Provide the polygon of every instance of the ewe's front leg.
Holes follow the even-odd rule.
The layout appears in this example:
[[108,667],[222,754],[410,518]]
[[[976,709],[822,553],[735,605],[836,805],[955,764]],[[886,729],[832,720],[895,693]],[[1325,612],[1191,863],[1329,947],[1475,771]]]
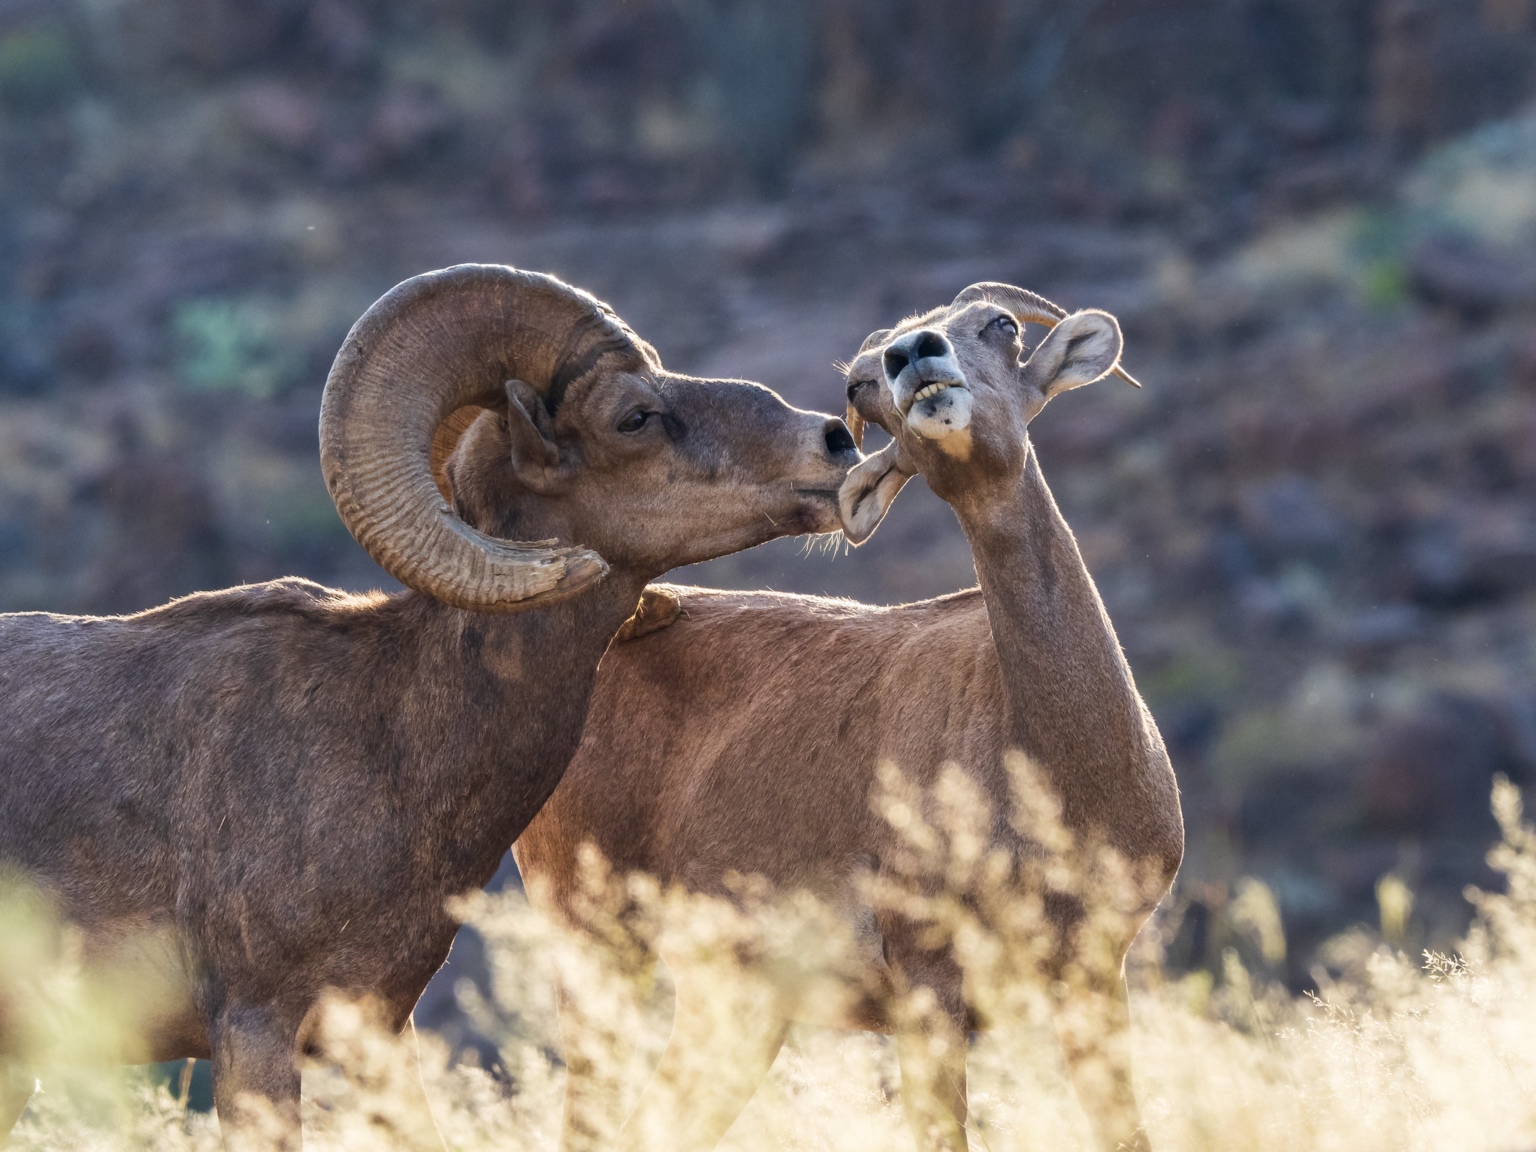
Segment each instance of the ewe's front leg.
[[968,1015],[963,997],[963,974],[950,953],[924,946],[919,927],[901,917],[887,914],[880,921],[890,985],[896,996],[890,1011],[900,1069],[903,1107],[919,1152],[964,1152],[969,1147],[965,1127],[968,1116],[966,1069],[969,1036]]
[[946,982],[936,990],[929,986],[918,987],[906,1011],[899,1011],[895,1039],[901,1077],[902,1100],[906,1117],[920,1152],[964,1152],[969,1147],[965,1127],[968,1115],[966,1067],[968,1052],[967,1016],[960,992],[958,972],[953,983]]
[[301,1146],[300,1127],[301,1082],[296,1049],[297,1024],[283,1020],[269,1007],[244,1008],[236,1006],[226,1008],[209,1028],[215,1105],[227,1152],[298,1152]]
[[1056,1028],[1078,1099],[1089,1120],[1100,1148],[1107,1152],[1151,1152],[1132,1086],[1127,988],[1121,972],[1090,975],[1056,987],[1053,1010]]
[[597,1019],[587,1012],[579,996],[573,995],[563,981],[557,986],[557,1002],[566,1072],[560,1144],[560,1152],[598,1152],[611,1146],[623,1123],[622,1098],[626,1077],[633,1065],[635,1038],[627,1021],[614,1022]]
[[770,1069],[786,1037],[788,1021],[771,993],[751,977],[739,979],[710,970],[697,977],[685,969],[674,970],[677,998],[672,1035],[641,1100],[623,1127],[618,1144],[622,1152],[642,1152],[665,1149],[669,1152],[705,1152],[719,1143]]
[[967,1034],[962,1025],[950,1020],[945,1027],[933,1029],[904,1029],[897,1032],[896,1038],[904,1111],[918,1148],[923,1151],[964,1152],[968,1146],[965,1126],[968,1114],[966,1070]]

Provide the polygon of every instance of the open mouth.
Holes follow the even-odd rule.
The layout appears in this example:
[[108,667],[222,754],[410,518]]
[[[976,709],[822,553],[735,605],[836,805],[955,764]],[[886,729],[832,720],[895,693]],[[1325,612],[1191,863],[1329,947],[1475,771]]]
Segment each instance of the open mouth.
[[913,394],[907,404],[904,415],[912,409],[918,402],[935,397],[951,389],[966,390],[965,385],[958,381],[936,381],[926,385]]

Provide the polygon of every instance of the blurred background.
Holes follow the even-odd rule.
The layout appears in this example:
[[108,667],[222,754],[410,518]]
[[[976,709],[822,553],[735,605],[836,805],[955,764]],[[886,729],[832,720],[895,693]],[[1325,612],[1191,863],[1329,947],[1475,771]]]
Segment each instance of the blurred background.
[[[1331,935],[1362,922],[1409,949],[1449,942],[1467,924],[1466,883],[1493,884],[1482,857],[1497,833],[1486,804],[1494,775],[1536,779],[1536,0],[182,0],[0,0],[0,611],[132,612],[194,590],[297,573],[351,589],[388,585],[337,520],[318,473],[315,422],[325,372],[351,321],[400,278],[459,261],[505,262],[555,273],[604,297],[679,371],[758,378],[802,406],[842,411],[837,358],[852,356],[866,333],[988,278],[1118,314],[1141,393],[1110,379],[1054,403],[1031,433],[1175,758],[1190,827],[1188,860],[1161,928],[1171,965],[1216,967],[1254,876],[1273,894],[1289,945],[1249,958],[1296,988],[1306,987]],[[914,481],[868,547],[832,555],[788,541],[674,576],[713,585],[823,592],[894,604],[970,585],[974,571],[955,518]],[[417,1019],[474,1048],[452,982],[482,977],[478,941],[465,938]]]

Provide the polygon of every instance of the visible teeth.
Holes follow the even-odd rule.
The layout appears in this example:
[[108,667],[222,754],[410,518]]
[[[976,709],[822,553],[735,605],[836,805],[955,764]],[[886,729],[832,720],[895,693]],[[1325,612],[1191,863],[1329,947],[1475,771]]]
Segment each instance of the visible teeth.
[[946,389],[949,385],[941,383],[933,383],[923,388],[914,395],[913,402],[917,402],[936,394],[941,391]]

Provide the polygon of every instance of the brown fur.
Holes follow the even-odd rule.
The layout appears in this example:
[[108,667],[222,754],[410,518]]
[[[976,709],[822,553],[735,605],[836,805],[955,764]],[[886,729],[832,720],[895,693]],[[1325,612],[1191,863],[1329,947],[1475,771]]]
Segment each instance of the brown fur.
[[[120,1054],[130,1063],[210,1056],[224,1131],[248,1136],[236,1096],[246,1091],[273,1104],[297,1143],[298,1053],[315,1042],[321,996],[331,990],[371,1001],[393,1028],[405,1027],[418,995],[447,955],[457,925],[446,909],[448,898],[486,883],[509,845],[555,787],[580,738],[598,661],[651,579],[670,568],[786,534],[835,528],[835,489],[857,456],[840,421],[794,409],[759,385],[679,377],[622,348],[591,364],[554,410],[513,381],[505,408],[482,414],[449,460],[459,514],[474,528],[512,539],[556,538],[597,548],[612,566],[605,581],[569,599],[502,616],[454,610],[420,594],[351,596],[295,579],[192,596],[122,618],[0,615],[0,861],[19,867],[81,931],[87,960],[133,986],[153,982],[136,1040]],[[9,1063],[18,1038],[0,1034],[0,1133],[26,1105]],[[616,427],[637,406],[653,414],[637,432]],[[436,1147],[430,1121],[403,1140]],[[128,955],[142,960],[126,976],[113,966]]]
[[[728,896],[728,873],[760,874],[781,890],[805,888],[837,898],[856,891],[856,874],[899,857],[897,833],[870,808],[878,763],[891,759],[917,784],[932,785],[946,760],[965,766],[1002,814],[1010,809],[1004,751],[1023,748],[1060,799],[1066,826],[1140,864],[1145,881],[1111,961],[1062,1000],[1058,1024],[1080,1096],[1105,1148],[1145,1143],[1129,1084],[1121,961],[1133,935],[1169,886],[1183,854],[1178,790],[1161,739],[1139,696],[1074,539],[1051,497],[1027,440],[1025,426],[1051,396],[1104,374],[1119,354],[1119,329],[1101,313],[1067,319],[1026,361],[1018,337],[992,325],[1005,311],[985,302],[931,313],[874,336],[849,369],[850,398],[859,415],[892,431],[894,444],[859,467],[844,488],[844,513],[869,498],[887,505],[905,476],[918,471],[955,509],[973,545],[981,589],[894,609],[780,594],[668,589],[681,606],[671,626],[612,650],[603,663],[585,738],[561,786],[516,844],[515,854],[533,893],[572,915],[578,845],[591,841],[619,870],[642,870],[699,892]],[[907,1105],[919,1143],[964,1147],[964,1033],[971,1023],[954,958],[925,949],[913,928],[882,910],[851,908],[849,915],[871,929],[869,987],[931,987],[948,1025],[951,1058],[925,1073],[912,1036],[898,1036]],[[659,1076],[685,1077],[680,1046],[719,1045],[708,1088],[683,1080],[681,1112],[692,1126],[678,1147],[707,1147],[721,1136],[772,1060],[794,1003],[757,1034],[724,1036],[691,1006],[685,975],[679,975],[679,1019]],[[882,352],[919,330],[943,333],[972,396],[965,454],[910,431],[882,375]],[[590,1143],[583,1110],[592,1091],[572,1073],[563,1146]],[[889,1028],[889,1005],[865,1004],[841,1025]],[[625,1128],[625,1145],[660,1105],[649,1091]],[[1072,908],[1058,907],[1062,964],[1071,958]],[[996,842],[1025,848],[1004,820],[997,821]],[[581,1028],[580,1005],[566,1004],[566,1027]]]

